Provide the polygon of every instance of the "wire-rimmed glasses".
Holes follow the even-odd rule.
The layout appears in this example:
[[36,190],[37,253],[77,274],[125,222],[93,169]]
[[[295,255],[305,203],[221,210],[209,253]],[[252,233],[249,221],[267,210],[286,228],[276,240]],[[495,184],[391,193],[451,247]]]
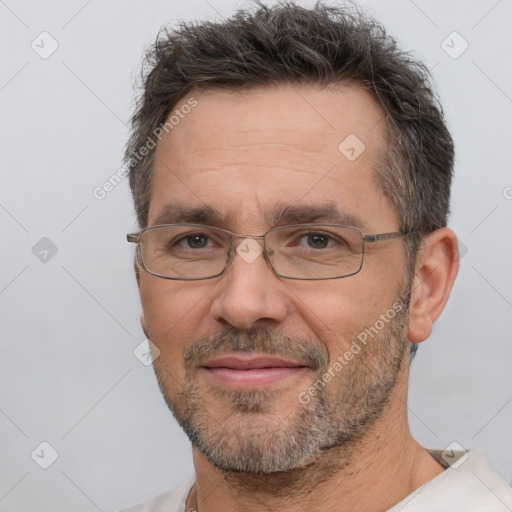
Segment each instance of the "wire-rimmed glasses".
[[[144,269],[152,275],[166,279],[183,280],[198,280],[218,277],[224,272],[236,252],[234,240],[238,238],[249,240],[263,240],[263,246],[258,249],[276,274],[281,277],[290,279],[309,280],[334,279],[351,276],[359,272],[362,268],[365,249],[365,244],[402,237],[409,233],[395,232],[375,234],[363,234],[357,227],[333,224],[298,224],[275,227],[258,236],[237,234],[221,228],[196,224],[166,224],[144,228],[140,232],[126,235],[128,242],[136,243],[140,263]],[[253,255],[256,250],[252,242]]]

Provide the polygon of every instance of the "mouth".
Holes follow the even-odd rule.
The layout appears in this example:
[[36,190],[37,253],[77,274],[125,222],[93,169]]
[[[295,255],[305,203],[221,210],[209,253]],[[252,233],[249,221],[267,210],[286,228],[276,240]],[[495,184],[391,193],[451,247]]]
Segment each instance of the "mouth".
[[262,387],[266,387],[297,375],[308,369],[303,363],[269,355],[256,355],[235,353],[237,354],[225,354],[212,359],[203,364],[201,368],[205,370],[211,379],[218,383],[231,387],[252,389]]

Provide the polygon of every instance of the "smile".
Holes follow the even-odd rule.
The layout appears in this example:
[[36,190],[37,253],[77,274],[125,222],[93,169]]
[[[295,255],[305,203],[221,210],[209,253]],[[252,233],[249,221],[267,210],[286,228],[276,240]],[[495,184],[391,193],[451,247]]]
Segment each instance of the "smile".
[[307,367],[299,362],[289,360],[271,356],[264,355],[252,356],[248,354],[237,354],[235,355],[224,355],[207,361],[202,367],[212,379],[221,384],[233,387],[251,388],[268,386],[301,373]]

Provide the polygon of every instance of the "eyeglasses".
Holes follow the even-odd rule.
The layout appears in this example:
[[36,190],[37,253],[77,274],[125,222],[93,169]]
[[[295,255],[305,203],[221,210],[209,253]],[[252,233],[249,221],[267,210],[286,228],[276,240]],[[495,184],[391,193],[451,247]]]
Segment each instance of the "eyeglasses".
[[[137,233],[127,235],[128,242],[137,243],[137,255],[143,268],[152,275],[166,279],[181,280],[198,280],[215,278],[223,273],[232,259],[235,252],[248,262],[253,261],[262,253],[270,266],[277,275],[284,278],[302,280],[320,280],[341,278],[351,276],[359,272],[362,268],[365,244],[405,236],[409,233],[394,232],[377,234],[363,234],[358,228],[333,224],[299,224],[276,227],[259,236],[241,235],[219,228],[193,224],[168,224],[148,227]],[[236,237],[246,239],[234,249],[233,241]],[[263,240],[263,247],[256,241]]]

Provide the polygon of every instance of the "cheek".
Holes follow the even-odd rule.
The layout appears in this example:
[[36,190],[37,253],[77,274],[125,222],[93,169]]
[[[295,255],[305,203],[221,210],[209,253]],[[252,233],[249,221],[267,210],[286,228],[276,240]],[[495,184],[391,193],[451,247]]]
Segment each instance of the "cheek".
[[326,346],[332,359],[348,350],[353,340],[366,328],[371,326],[378,320],[381,313],[385,313],[390,307],[396,297],[394,287],[381,281],[366,282],[358,278],[359,275],[341,280],[327,281],[320,286],[308,288],[303,284],[294,290],[297,318],[312,331],[316,338]]
[[363,322],[369,305],[361,299],[350,284],[332,280],[309,288],[300,283],[299,288],[294,290],[297,317],[307,324],[319,340],[327,345],[330,353],[333,349],[332,345],[342,347],[357,326]]
[[140,294],[145,323],[153,342],[157,344],[161,350],[182,350],[190,337],[194,336],[194,330],[198,326],[200,319],[204,317],[204,309],[208,294],[208,289],[198,287],[193,283],[179,283],[150,276],[141,279],[140,288]]

